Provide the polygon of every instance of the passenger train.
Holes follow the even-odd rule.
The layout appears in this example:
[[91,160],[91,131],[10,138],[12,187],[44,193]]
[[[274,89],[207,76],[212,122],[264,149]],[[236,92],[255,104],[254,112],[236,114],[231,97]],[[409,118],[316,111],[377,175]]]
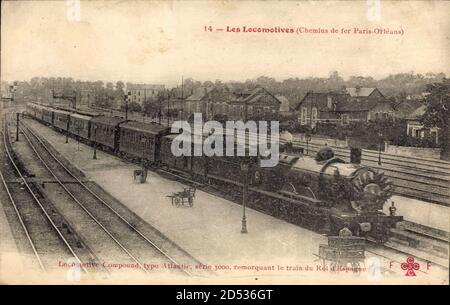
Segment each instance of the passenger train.
[[188,179],[213,186],[225,195],[230,196],[237,202],[241,203],[243,175],[240,167],[245,162],[248,166],[248,206],[273,216],[318,232],[336,235],[344,226],[352,231],[353,235],[363,237],[382,244],[387,240],[390,228],[404,218],[393,213],[387,215],[381,210],[393,192],[391,182],[381,173],[369,167],[345,162],[341,159],[334,157],[333,151],[329,148],[322,149],[314,158],[300,154],[281,153],[278,165],[272,168],[259,167],[259,157],[180,156],[176,157],[172,154],[171,146],[177,135],[170,132],[170,128],[154,123],[145,123],[86,112],[82,113],[57,109],[34,103],[27,103],[26,114],[37,120],[73,137],[122,157],[143,163],[150,168],[161,168],[182,175]]

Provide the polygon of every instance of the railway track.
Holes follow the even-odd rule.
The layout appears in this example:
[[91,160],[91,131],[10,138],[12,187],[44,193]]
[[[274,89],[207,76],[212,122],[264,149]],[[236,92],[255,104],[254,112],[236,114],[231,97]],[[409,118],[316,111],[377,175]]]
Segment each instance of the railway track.
[[[412,163],[407,164],[405,160],[398,161],[390,157],[382,156],[382,165],[378,165],[378,158],[375,151],[368,153],[367,150],[363,150],[362,165],[366,165],[382,171],[392,180],[395,187],[394,193],[399,195],[421,200],[424,200],[446,206],[450,206],[450,167],[445,163],[436,163],[428,169],[425,168],[429,165],[424,164],[420,165]],[[336,156],[349,162],[349,151],[333,147]],[[322,147],[318,145],[309,144],[308,148],[310,155],[315,153]],[[294,142],[294,144],[306,149],[306,144]],[[441,164],[439,168],[436,164]],[[417,160],[418,164],[422,161]]]
[[62,217],[50,202],[44,197],[34,183],[30,183],[22,173],[12,152],[9,146],[9,141],[7,135],[7,128],[5,125],[5,132],[1,133],[3,148],[1,154],[2,163],[4,164],[3,168],[0,172],[1,183],[9,200],[10,207],[4,207],[10,216],[9,221],[16,222],[16,226],[21,228],[14,232],[19,235],[18,239],[24,241],[19,248],[25,253],[30,254],[31,260],[25,264],[31,267],[38,266],[41,271],[57,270],[57,262],[61,262],[74,261],[80,264],[80,268],[84,273],[88,273],[87,269],[81,265],[82,260],[91,261],[95,260],[95,258],[79,239],[77,235],[72,231],[70,226],[64,217]]
[[[396,262],[401,263],[403,259],[405,254],[409,254],[411,253],[404,252],[388,247],[380,247],[382,248],[377,248],[375,249],[371,248],[367,251],[377,256],[387,259],[389,259]],[[190,178],[184,177],[183,176],[183,175],[159,169],[158,171],[166,174],[171,176],[176,179],[182,180],[185,182],[183,183],[193,184],[197,186],[208,186],[189,179]]]
[[[400,156],[363,149],[361,162],[362,164],[384,172],[386,176],[392,180],[395,187],[394,193],[399,195],[421,200],[428,201],[446,206],[450,206],[450,163],[446,161],[430,159]],[[309,156],[316,153],[324,146],[311,143],[307,144],[296,139],[293,144],[304,149],[309,151]],[[350,162],[350,150],[345,148],[335,147],[331,147],[334,151],[336,156],[341,158],[347,162]],[[256,140],[257,135],[247,133],[243,138]],[[279,139],[281,144],[285,142],[283,139]],[[377,164],[381,156],[381,165]]]
[[[51,175],[58,183],[58,187],[65,192],[72,202],[72,206],[76,205],[79,210],[75,213],[72,209],[72,213],[81,218],[81,209],[84,213],[83,221],[88,222],[86,214],[90,220],[92,228],[92,221],[101,229],[103,236],[107,236],[123,254],[118,256],[124,259],[124,254],[145,273],[149,272],[149,268],[161,270],[161,266],[169,268],[188,276],[193,276],[192,272],[187,268],[183,268],[184,264],[178,263],[177,257],[192,264],[200,263],[190,256],[168,240],[158,231],[142,227],[142,223],[123,215],[124,211],[108,202],[96,193],[95,188],[77,177],[47,146],[45,142],[26,125],[22,123],[21,128],[23,134],[30,146]],[[100,244],[107,244],[103,238]],[[62,183],[69,180],[73,183]],[[116,255],[120,251],[115,251]],[[163,245],[164,249],[159,245]]]

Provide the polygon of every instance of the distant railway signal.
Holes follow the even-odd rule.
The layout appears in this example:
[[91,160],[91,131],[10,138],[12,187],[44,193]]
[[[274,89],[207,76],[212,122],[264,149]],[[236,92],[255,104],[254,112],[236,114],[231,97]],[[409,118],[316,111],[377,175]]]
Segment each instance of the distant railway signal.
[[13,82],[13,85],[10,85],[10,92],[12,93],[17,91],[18,87],[18,82]]
[[131,100],[132,93],[130,92],[132,91],[127,91],[127,92],[124,97],[125,103],[125,120],[128,120],[128,104]]

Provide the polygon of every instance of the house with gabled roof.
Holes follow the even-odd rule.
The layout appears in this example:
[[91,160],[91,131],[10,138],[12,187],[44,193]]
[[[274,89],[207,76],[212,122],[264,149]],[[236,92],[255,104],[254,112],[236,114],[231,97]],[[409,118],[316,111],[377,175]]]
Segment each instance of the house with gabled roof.
[[435,127],[429,128],[425,127],[421,121],[422,116],[425,114],[427,107],[426,105],[421,105],[406,118],[407,122],[407,129],[406,131],[409,136],[416,138],[420,138],[431,137],[437,145],[439,142],[439,128]]
[[281,102],[280,106],[279,113],[284,116],[293,114],[293,110],[288,99],[288,98],[283,95],[276,95],[276,98]]
[[179,118],[187,119],[191,118],[194,113],[203,113],[203,120],[211,120],[217,117],[225,117],[232,120],[242,120],[249,119],[254,116],[257,116],[269,113],[279,113],[282,102],[268,91],[262,87],[258,87],[253,89],[246,89],[232,92],[229,88],[225,87],[218,88],[213,86],[207,87],[204,86],[194,89],[183,99],[179,99],[176,103],[170,100],[170,109],[176,109],[179,113]]
[[352,97],[364,97],[381,98],[385,99],[385,96],[380,92],[378,88],[372,87],[365,87],[357,86],[355,87],[345,88],[346,93],[347,93]]
[[273,114],[279,112],[282,102],[265,88],[261,87],[257,87],[257,88],[238,91],[232,93],[228,102],[228,118],[236,120],[244,120],[254,116],[258,116],[266,114]]
[[335,123],[345,125],[357,121],[372,121],[380,119],[394,118],[394,110],[390,102],[386,99],[375,94],[374,96],[353,96],[346,91],[339,91],[317,92],[309,91],[297,106],[295,110],[299,115],[298,119],[301,125],[306,125],[314,128],[320,122]]

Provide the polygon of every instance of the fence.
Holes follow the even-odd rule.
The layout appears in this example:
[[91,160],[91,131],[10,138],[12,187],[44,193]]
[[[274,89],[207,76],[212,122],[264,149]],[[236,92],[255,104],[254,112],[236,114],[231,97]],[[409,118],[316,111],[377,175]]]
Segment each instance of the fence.
[[387,153],[406,156],[419,157],[427,158],[440,159],[441,152],[441,148],[430,148],[412,147],[398,146],[390,144],[387,142],[385,142],[385,152]]

